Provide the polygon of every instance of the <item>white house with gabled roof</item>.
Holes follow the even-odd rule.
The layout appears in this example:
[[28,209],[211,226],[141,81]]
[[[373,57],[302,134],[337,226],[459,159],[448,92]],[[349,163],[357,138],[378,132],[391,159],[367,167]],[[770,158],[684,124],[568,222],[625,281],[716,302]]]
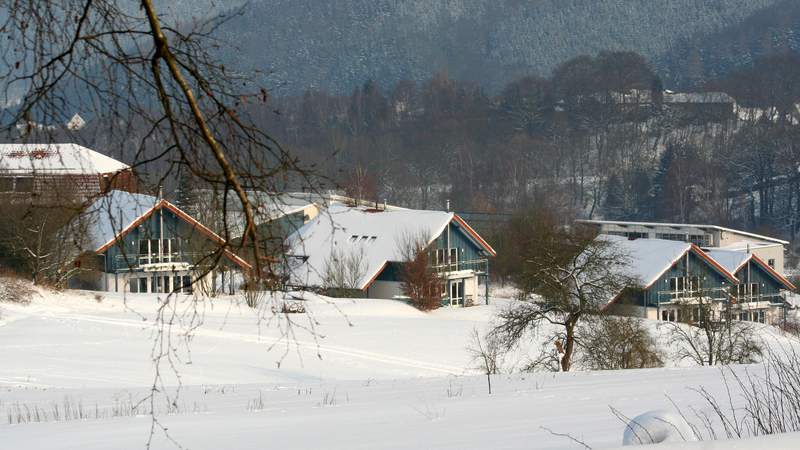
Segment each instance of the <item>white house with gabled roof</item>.
[[[428,245],[431,264],[442,279],[443,305],[461,306],[476,302],[488,293],[488,259],[496,255],[493,248],[459,216],[451,212],[406,209],[395,207],[373,207],[333,204],[290,236],[290,255],[293,262],[290,275],[290,285],[300,288],[320,289],[326,287],[326,267],[330,262],[332,255],[361,255],[362,267],[354,281],[353,290],[359,291],[361,296],[371,298],[402,298],[403,294],[399,273],[404,260],[402,246],[411,238],[422,237]],[[484,282],[484,292],[479,291],[480,280]]]

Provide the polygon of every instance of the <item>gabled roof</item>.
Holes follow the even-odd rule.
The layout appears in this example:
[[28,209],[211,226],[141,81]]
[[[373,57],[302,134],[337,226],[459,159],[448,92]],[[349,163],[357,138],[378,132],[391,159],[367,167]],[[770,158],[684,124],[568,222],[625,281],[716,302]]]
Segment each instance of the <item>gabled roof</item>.
[[738,251],[719,249],[711,249],[706,253],[731,273],[736,274],[745,267],[748,262],[752,262],[761,268],[770,276],[789,290],[794,290],[795,286],[787,279],[776,271],[761,259],[754,254],[743,251]]
[[0,144],[0,173],[25,174],[39,173],[79,175],[98,174],[110,174],[129,169],[128,165],[90,149],[73,143],[64,143],[60,144]]
[[[81,220],[86,224],[90,249],[96,253],[102,253],[121,239],[161,208],[168,210],[211,240],[218,244],[225,244],[224,239],[167,200],[148,195],[113,190],[90,205],[81,216]],[[238,256],[226,249],[223,254],[234,263],[247,270],[251,269],[251,265]]]
[[757,239],[789,246],[789,242],[784,240],[730,228],[715,225],[701,224],[690,224],[670,223],[648,222],[620,221],[606,220],[593,220],[578,220],[579,223],[602,225],[606,224],[610,225],[629,226],[658,227],[687,228],[696,228],[703,231],[712,230],[728,232]]
[[677,262],[691,252],[707,263],[717,272],[732,282],[738,282],[735,276],[694,244],[684,242],[656,239],[640,239],[630,240],[626,237],[607,235],[599,235],[597,239],[603,240],[614,245],[629,259],[625,275],[638,280],[645,289],[650,287]]
[[325,213],[319,215],[301,228],[290,237],[291,254],[304,260],[293,268],[292,276],[294,284],[308,286],[323,286],[325,266],[334,250],[345,255],[363,253],[365,270],[356,283],[359,289],[367,289],[389,262],[403,262],[402,243],[411,236],[422,235],[429,245],[444,231],[446,226],[452,222],[463,229],[468,238],[489,254],[495,255],[495,251],[461,218],[449,212],[395,208],[378,211],[364,207],[353,207],[333,203]]

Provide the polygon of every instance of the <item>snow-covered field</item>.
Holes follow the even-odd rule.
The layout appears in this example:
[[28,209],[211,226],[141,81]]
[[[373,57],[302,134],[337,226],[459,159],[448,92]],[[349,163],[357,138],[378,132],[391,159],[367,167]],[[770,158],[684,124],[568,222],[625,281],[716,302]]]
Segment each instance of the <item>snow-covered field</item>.
[[[473,329],[484,330],[500,300],[488,306],[421,313],[402,303],[382,300],[333,300],[310,296],[306,302],[312,316],[298,315],[292,338],[284,339],[285,323],[268,322],[269,314],[259,314],[227,297],[203,301],[195,311],[188,297],[169,303],[175,307],[160,309],[155,295],[69,292],[43,294],[27,306],[0,304],[0,448],[47,448],[116,449],[145,448],[153,423],[147,411],[154,407],[159,424],[153,434],[153,448],[175,448],[167,436],[189,449],[252,448],[366,448],[584,448],[561,433],[567,433],[595,449],[620,446],[625,426],[611,411],[612,407],[629,417],[654,409],[704,408],[699,395],[689,388],[702,386],[721,395],[724,389],[719,369],[681,367],[622,371],[499,375],[493,378],[493,394],[487,392],[486,378],[474,369],[466,348]],[[799,448],[800,437],[786,435],[759,442],[681,444],[678,448],[749,448],[766,444],[773,448]],[[152,357],[167,348],[175,349],[156,366]],[[155,380],[160,388],[152,403],[145,400]],[[168,325],[161,326],[153,319],[160,313]],[[314,327],[316,337],[302,327]]]

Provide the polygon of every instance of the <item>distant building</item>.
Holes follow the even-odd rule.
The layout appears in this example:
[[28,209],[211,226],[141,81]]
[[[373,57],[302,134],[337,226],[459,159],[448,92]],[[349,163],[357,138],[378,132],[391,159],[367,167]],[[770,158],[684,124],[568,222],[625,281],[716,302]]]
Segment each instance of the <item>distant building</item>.
[[789,242],[784,240],[714,225],[647,222],[613,221],[600,220],[582,220],[577,222],[597,227],[599,234],[622,236],[631,239],[645,238],[689,242],[705,249],[715,249],[749,252],[753,253],[779,273],[784,275],[784,251]]
[[54,197],[61,198],[66,195],[74,195],[84,199],[108,190],[115,189],[135,192],[137,188],[137,179],[131,167],[119,161],[77,144],[0,144],[0,196],[23,200],[46,201]]
[[[393,207],[373,207],[333,204],[290,236],[291,284],[296,287],[325,289],[326,285],[326,269],[333,255],[363,255],[363,266],[355,278],[353,289],[360,296],[372,298],[403,298],[400,270],[404,261],[402,247],[409,238],[421,237],[427,243],[431,264],[442,280],[442,304],[448,306],[463,306],[476,302],[488,292],[488,259],[496,255],[494,249],[459,216],[449,212],[405,209]],[[485,280],[484,292],[479,291],[479,279]]]
[[94,201],[65,231],[65,236],[75,239],[81,256],[77,261],[96,276],[84,276],[74,282],[72,286],[117,292],[150,293],[191,292],[196,289],[209,293],[218,292],[234,293],[243,282],[243,274],[252,269],[250,263],[228,250],[220,251],[225,242],[220,236],[168,201],[153,196],[114,190]]
[[659,239],[642,238],[633,240],[620,236],[602,235],[597,237],[614,246],[628,259],[622,273],[638,282],[621,292],[610,293],[611,299],[605,309],[613,312],[666,321],[697,321],[700,313],[698,306],[701,302],[709,307],[714,320],[724,320],[728,318],[766,323],[777,323],[784,317],[788,304],[785,297],[786,293],[795,289],[794,285],[752,253],[718,250],[707,253],[693,243]]
[[735,99],[725,92],[708,92],[678,93],[666,90],[663,94],[663,106],[671,109],[685,120],[690,121],[712,121],[719,122],[729,120],[734,118],[736,113],[736,103]]

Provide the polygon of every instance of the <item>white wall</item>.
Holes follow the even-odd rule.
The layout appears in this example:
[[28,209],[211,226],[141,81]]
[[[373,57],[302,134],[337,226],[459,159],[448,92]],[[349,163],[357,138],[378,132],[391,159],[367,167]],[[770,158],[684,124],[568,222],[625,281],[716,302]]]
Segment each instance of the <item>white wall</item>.
[[370,298],[387,299],[391,299],[397,296],[402,296],[402,283],[394,281],[375,281],[369,288],[366,294]]

